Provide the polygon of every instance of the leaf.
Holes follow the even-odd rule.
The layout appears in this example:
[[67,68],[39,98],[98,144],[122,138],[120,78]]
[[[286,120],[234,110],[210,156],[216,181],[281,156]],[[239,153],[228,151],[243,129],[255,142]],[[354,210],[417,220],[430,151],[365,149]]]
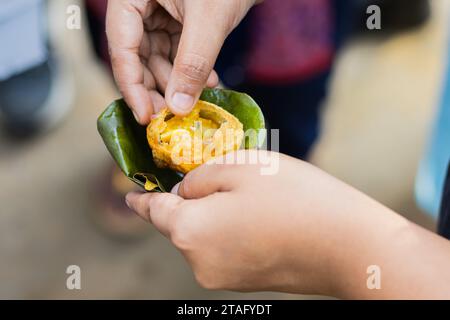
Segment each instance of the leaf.
[[148,181],[159,185],[154,191],[166,192],[171,190],[174,185],[182,180],[181,175],[169,169],[162,169],[157,167],[153,160],[152,154],[146,138],[146,128],[138,124],[135,120],[131,111],[123,99],[112,102],[99,117],[97,123],[98,130],[107,148],[114,159],[125,175],[143,188]]
[[200,99],[217,105],[221,107],[238,118],[243,125],[244,130],[247,134],[253,129],[256,135],[256,136],[253,140],[250,136],[246,136],[245,147],[247,149],[257,148],[262,146],[265,140],[266,133],[265,128],[265,122],[263,114],[261,110],[254,100],[249,95],[231,90],[219,89],[210,89],[204,89]]
[[[154,162],[151,150],[148,144],[146,134],[146,128],[136,122],[131,111],[124,101],[120,99],[112,102],[99,117],[97,121],[98,130],[108,150],[125,175],[130,179],[148,191],[155,192],[170,192],[174,185],[182,180],[183,175],[169,169],[158,168]],[[258,136],[256,140],[246,136],[245,149],[260,147],[264,143],[265,129],[264,117],[259,107],[251,97],[245,94],[229,90],[217,89],[205,89],[200,99],[216,104],[236,116],[244,126],[244,131],[253,129]]]

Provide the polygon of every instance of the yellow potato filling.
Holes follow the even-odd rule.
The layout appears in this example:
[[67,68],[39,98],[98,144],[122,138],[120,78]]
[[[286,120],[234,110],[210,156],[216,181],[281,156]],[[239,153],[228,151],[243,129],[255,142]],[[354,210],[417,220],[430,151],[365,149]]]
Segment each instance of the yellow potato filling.
[[190,114],[184,117],[175,116],[166,108],[160,111],[151,122],[147,129],[147,138],[152,151],[155,163],[160,167],[169,167],[179,172],[186,173],[210,159],[240,148],[244,135],[242,123],[234,116],[223,109],[213,104],[203,101],[199,101],[195,106]]

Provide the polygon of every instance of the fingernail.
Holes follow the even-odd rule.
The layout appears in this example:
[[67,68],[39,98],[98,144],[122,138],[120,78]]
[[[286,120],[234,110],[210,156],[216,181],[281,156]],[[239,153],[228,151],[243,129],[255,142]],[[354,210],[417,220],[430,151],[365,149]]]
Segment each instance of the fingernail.
[[192,108],[194,100],[194,98],[188,94],[176,92],[173,96],[172,99],[172,106],[171,106],[174,110],[172,111],[178,111],[182,113],[184,113],[188,111]]
[[171,192],[173,194],[178,195],[178,193],[179,187],[181,183],[177,183],[172,189]]
[[128,199],[128,196],[125,197],[125,202],[128,208],[132,209],[130,203]]
[[137,113],[137,111],[136,113],[133,109],[132,111],[134,116],[136,120],[136,121],[140,122],[140,119]]

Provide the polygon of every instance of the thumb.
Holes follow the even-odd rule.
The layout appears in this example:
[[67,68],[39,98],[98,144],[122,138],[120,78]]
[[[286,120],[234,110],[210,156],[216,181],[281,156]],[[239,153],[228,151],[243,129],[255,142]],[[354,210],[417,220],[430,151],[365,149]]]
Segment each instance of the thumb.
[[181,203],[183,199],[175,195],[167,193],[140,193],[132,192],[126,195],[126,202],[129,208],[136,212],[140,217],[154,225],[157,230],[167,237],[170,236],[171,227],[170,222],[174,219],[170,219],[174,212]]
[[[167,104],[173,113],[180,115],[185,115],[189,113],[198,99],[214,66],[216,60],[224,41],[230,30],[224,18],[209,12],[209,6],[201,2],[193,1],[185,10],[185,15],[183,24],[183,28],[177,53],[172,71],[165,94]],[[193,5],[196,3],[200,5]]]
[[173,188],[172,193],[184,199],[198,199],[206,197],[217,192],[227,192],[233,190],[236,186],[235,182],[242,178],[242,175],[238,167],[209,163],[201,166],[188,173],[184,178],[182,182],[178,184]]

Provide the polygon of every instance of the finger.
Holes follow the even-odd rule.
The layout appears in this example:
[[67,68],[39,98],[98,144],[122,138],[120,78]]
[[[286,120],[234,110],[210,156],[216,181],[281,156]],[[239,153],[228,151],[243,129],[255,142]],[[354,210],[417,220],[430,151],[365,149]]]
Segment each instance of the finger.
[[219,78],[215,70],[212,70],[209,76],[207,81],[206,86],[210,88],[214,88],[214,87],[218,86],[219,82]]
[[148,66],[149,70],[151,70],[156,82],[157,89],[161,92],[164,92],[167,86],[172,68],[172,64],[170,63],[168,59],[158,54],[154,54],[149,57],[148,62]]
[[127,194],[126,199],[127,205],[141,217],[145,220],[153,224],[157,230],[167,237],[170,237],[170,217],[183,200],[183,199],[176,195],[168,193],[138,193],[134,192]]
[[[219,77],[216,71],[214,70],[213,69],[209,75],[206,85],[206,86],[210,88],[214,88],[218,86],[219,84]],[[178,48],[178,44],[180,36],[179,34],[178,34],[171,37],[172,47],[170,55],[170,62],[173,62],[175,58],[176,52]],[[171,68],[173,67],[171,63]],[[170,77],[170,72],[169,75]]]
[[108,6],[106,24],[106,28],[110,52],[113,71],[117,84],[125,99],[132,109],[139,123],[144,124],[148,122],[152,113],[152,104],[147,90],[144,85],[144,69],[139,57],[139,52],[144,32],[142,19],[143,16],[148,14],[148,10],[147,1],[135,2],[134,6],[129,1],[109,1]]
[[177,194],[184,199],[199,199],[218,192],[224,192],[231,191],[239,180],[240,178],[240,171],[237,166],[221,164],[212,164],[208,163],[199,167],[188,173],[180,184],[174,187],[172,192]]
[[156,82],[153,76],[148,70],[149,69],[145,69],[144,72],[144,84],[147,89],[150,99],[152,106],[153,112],[156,113],[160,111],[165,105],[165,101],[162,95],[155,89],[156,85]]
[[138,84],[134,85],[121,83],[116,80],[119,87],[121,93],[127,104],[131,109],[136,120],[136,121],[142,125],[146,125],[150,122],[151,116],[154,112],[154,108],[152,100],[146,87],[142,84]]
[[165,101],[163,97],[159,92],[155,90],[151,90],[150,92],[150,96],[152,101],[154,112],[157,113],[165,107]]
[[171,50],[169,56],[171,62],[173,63],[175,60],[178,49],[179,41],[180,41],[181,33],[177,33],[177,34],[172,35],[170,39],[171,39]]
[[173,68],[165,95],[167,104],[173,113],[180,115],[184,115],[190,112],[193,106],[198,99],[202,90],[205,86],[215,63],[220,49],[229,31],[230,31],[225,19],[217,19],[219,15],[215,15],[214,12],[209,12],[210,5],[197,1],[191,3],[196,5],[188,6],[185,11],[185,17],[179,45]]

